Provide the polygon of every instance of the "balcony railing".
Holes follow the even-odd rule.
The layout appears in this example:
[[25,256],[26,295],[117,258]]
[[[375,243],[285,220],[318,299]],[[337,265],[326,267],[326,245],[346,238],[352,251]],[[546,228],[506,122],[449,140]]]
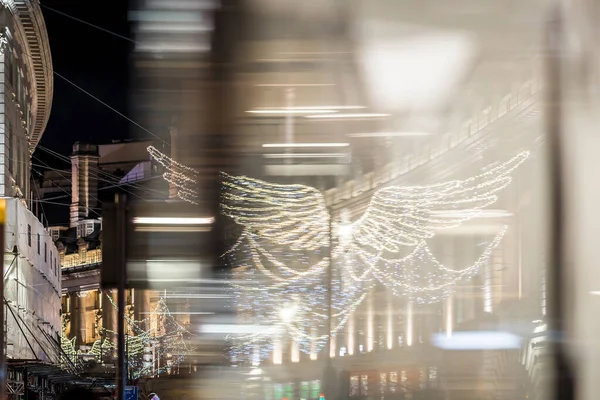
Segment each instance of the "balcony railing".
[[85,252],[83,258],[80,253],[76,253],[70,254],[65,255],[61,262],[61,268],[67,268],[85,265],[90,264],[97,264],[102,262],[102,253],[101,249],[95,249],[93,250],[89,250]]

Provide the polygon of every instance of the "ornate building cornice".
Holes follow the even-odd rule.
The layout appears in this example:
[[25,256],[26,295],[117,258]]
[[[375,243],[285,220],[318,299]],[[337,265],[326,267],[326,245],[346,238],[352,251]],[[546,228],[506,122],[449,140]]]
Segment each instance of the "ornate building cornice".
[[54,85],[51,53],[45,23],[40,6],[39,0],[1,0],[4,6],[9,9],[14,17],[15,28],[24,39],[23,50],[26,54],[23,59],[30,69],[32,79],[31,86],[31,125],[29,135],[30,152],[38,143],[46,127],[49,118],[52,105],[53,89]]

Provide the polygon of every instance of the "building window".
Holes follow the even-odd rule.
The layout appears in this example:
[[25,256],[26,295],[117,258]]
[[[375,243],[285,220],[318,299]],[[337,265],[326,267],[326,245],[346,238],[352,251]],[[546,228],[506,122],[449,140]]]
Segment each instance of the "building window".
[[31,225],[28,224],[27,227],[28,242],[28,246],[31,247],[31,240],[32,242],[31,235]]
[[45,242],[44,245],[44,262],[47,262],[47,242]]
[[360,395],[365,397],[369,395],[368,382],[368,375],[361,375],[360,378]]
[[389,377],[389,390],[391,393],[395,393],[397,389],[398,385],[398,375],[397,371],[392,371],[394,372],[390,372]]
[[54,242],[58,240],[60,236],[60,231],[57,229],[51,229],[52,239]]
[[380,392],[383,397],[387,392],[388,390],[388,388],[387,373],[383,372],[385,373],[380,373]]
[[359,376],[354,375],[356,376],[351,376],[350,381],[350,395],[351,397],[355,397],[359,396],[360,390],[359,380]]
[[37,237],[37,252],[39,256],[41,253],[41,248],[40,235],[38,232]]
[[321,396],[319,396],[321,392],[320,380],[313,380],[311,383],[311,394],[310,398],[315,399],[319,398]]
[[307,381],[302,381],[300,385],[300,398],[303,399],[307,399],[309,398],[310,390],[310,383]]
[[94,223],[87,223],[86,226],[86,236],[87,236],[91,235],[94,231]]

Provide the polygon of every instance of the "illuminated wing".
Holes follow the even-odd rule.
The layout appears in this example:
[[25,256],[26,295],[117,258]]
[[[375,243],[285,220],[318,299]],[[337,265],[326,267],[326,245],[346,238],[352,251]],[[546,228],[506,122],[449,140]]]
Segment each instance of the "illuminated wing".
[[288,245],[293,248],[298,249],[312,250],[329,246],[329,216],[323,196],[318,190],[312,187],[301,185],[281,185],[241,176],[237,177],[222,173],[223,190],[221,207],[223,214],[233,219],[236,223],[245,227],[258,237],[283,245]]
[[197,188],[196,188],[198,172],[194,169],[176,161],[161,152],[153,146],[149,146],[147,150],[154,160],[167,170],[163,174],[163,178],[173,186],[174,186],[178,197],[183,200],[193,204],[197,204],[198,197]]
[[508,186],[513,178],[509,175],[530,156],[528,152],[523,152],[503,164],[496,166],[477,176],[461,181],[454,181],[428,186],[399,187],[393,186],[381,189],[376,192],[362,217],[353,224],[352,235],[353,243],[362,247],[368,247],[378,253],[385,251],[398,252],[404,247],[413,247],[434,236],[436,230],[452,228],[471,218],[476,217],[481,210],[497,201],[497,192]]

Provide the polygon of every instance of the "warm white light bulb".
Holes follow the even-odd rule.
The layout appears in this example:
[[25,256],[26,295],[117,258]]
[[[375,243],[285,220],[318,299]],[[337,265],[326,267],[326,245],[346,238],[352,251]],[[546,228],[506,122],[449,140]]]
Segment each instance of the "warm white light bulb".
[[297,310],[297,305],[294,304],[290,305],[288,304],[283,307],[280,311],[280,315],[282,319],[285,323],[289,323],[292,322],[296,314]]

